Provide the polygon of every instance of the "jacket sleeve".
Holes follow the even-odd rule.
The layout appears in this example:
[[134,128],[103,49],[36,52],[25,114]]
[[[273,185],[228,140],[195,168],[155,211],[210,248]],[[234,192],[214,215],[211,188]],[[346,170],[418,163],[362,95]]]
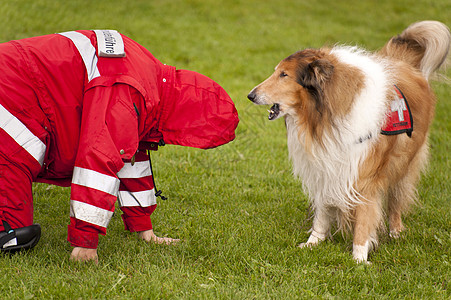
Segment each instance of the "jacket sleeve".
[[120,181],[120,186],[118,195],[119,207],[123,211],[122,218],[126,229],[132,232],[148,230],[152,229],[152,225],[150,216],[156,208],[157,205],[151,170],[148,157],[145,150],[138,150],[134,158],[134,162],[126,161],[124,166],[118,174]]
[[138,116],[134,108],[131,87],[124,84],[115,84],[111,86],[96,86],[86,91],[83,99],[82,120],[78,150],[72,178],[70,208],[70,224],[68,228],[68,240],[73,247],[97,248],[99,234],[105,235],[107,226],[113,214],[120,184],[117,174],[124,166],[123,160],[130,160],[137,150],[139,141],[138,132]]

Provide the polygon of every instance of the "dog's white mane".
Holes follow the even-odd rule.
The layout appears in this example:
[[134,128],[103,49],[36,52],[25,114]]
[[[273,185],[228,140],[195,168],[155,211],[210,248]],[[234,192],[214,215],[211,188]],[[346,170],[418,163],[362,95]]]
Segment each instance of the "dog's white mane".
[[[350,113],[343,118],[334,120],[336,125],[331,133],[326,133],[323,137],[324,149],[314,143],[310,154],[304,147],[305,137],[296,124],[296,116],[286,115],[288,151],[293,164],[293,175],[300,177],[305,191],[310,197],[315,210],[319,207],[335,207],[343,212],[347,212],[357,203],[361,202],[361,195],[353,188],[359,173],[359,165],[366,157],[373,144],[377,139],[386,114],[387,95],[393,84],[390,74],[390,66],[383,60],[356,47],[345,47],[339,46],[332,49],[331,54],[336,56],[340,62],[358,68],[364,75],[364,87],[359,94],[355,96],[354,103]],[[358,142],[361,138],[365,138],[362,142]],[[365,139],[368,135],[372,138]]]

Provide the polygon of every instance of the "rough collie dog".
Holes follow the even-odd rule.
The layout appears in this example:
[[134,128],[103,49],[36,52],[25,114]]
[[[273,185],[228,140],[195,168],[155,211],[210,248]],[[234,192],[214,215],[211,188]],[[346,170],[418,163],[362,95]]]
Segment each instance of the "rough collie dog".
[[353,230],[353,257],[357,262],[367,261],[368,253],[377,243],[377,231],[382,228],[384,212],[388,215],[390,235],[396,238],[404,228],[400,217],[415,200],[417,183],[428,159],[428,134],[435,107],[435,97],[428,82],[431,75],[444,64],[449,50],[451,37],[448,27],[437,21],[423,21],[411,25],[399,35],[390,39],[378,53],[370,53],[356,47],[337,46],[332,48],[308,49],[294,53],[280,62],[271,76],[252,90],[247,97],[258,105],[271,105],[269,120],[285,117],[289,155],[293,165],[293,174],[301,178],[304,190],[309,196],[314,213],[310,238],[299,247],[313,246],[324,240],[330,234],[332,222],[336,221],[339,230]]

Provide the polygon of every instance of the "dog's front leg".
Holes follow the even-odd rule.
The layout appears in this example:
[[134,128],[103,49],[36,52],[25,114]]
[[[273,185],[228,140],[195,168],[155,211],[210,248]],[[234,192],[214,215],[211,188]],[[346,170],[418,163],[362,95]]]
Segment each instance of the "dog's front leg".
[[320,209],[316,209],[310,236],[306,242],[299,245],[300,248],[309,247],[317,245],[319,242],[324,241],[330,232],[331,221],[330,217],[326,208],[322,208]]
[[358,262],[367,262],[368,254],[372,247],[376,246],[377,242],[377,230],[381,223],[381,218],[382,214],[380,206],[380,200],[376,197],[368,198],[374,200],[359,204],[356,208],[355,213],[354,237],[353,242],[353,258]]

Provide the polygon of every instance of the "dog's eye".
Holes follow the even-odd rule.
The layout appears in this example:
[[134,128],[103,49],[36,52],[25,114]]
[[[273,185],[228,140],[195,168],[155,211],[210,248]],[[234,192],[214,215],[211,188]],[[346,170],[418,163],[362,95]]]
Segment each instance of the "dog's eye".
[[285,77],[289,75],[283,71],[280,73],[280,77]]

